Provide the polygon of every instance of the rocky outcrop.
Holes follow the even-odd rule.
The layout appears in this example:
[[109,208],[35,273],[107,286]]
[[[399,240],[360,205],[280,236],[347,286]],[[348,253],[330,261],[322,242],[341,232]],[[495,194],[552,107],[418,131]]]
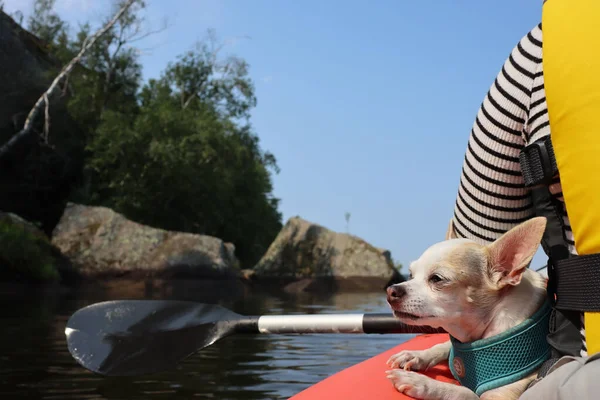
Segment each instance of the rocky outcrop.
[[45,282],[57,282],[70,283],[79,277],[69,260],[55,247],[51,244],[47,236],[35,225],[14,214],[0,211],[0,280],[4,281]]
[[47,89],[52,78],[50,72],[59,65],[46,51],[46,44],[16,23],[10,16],[0,11],[0,57],[3,61],[0,67],[0,90],[3,94],[0,98],[0,121],[4,123],[11,122],[30,109],[38,98]]
[[353,235],[335,232],[297,217],[289,220],[254,269],[255,279],[262,280],[272,278],[294,281],[288,288],[293,291],[321,290],[323,280],[332,281],[339,285],[354,282],[351,286],[374,287],[383,287],[391,282],[401,281],[402,277],[393,266],[390,251],[376,248],[365,241]]
[[[65,107],[68,94],[62,93],[51,98],[50,117],[51,121],[47,144],[41,143],[37,133],[12,151],[9,157],[0,163],[0,185],[2,192],[0,199],[0,210],[14,213],[30,221],[40,222],[42,230],[49,235],[62,213],[71,187],[81,170],[83,155],[83,136],[67,112]],[[37,100],[49,86],[51,82],[61,68],[61,64],[49,54],[47,44],[23,28],[4,12],[0,12],[0,145],[4,144],[13,135],[21,129],[29,112]],[[43,118],[38,118],[35,128],[38,133],[42,130]]]
[[231,278],[239,276],[234,246],[215,237],[195,234],[167,231],[150,227],[128,220],[124,216],[104,207],[93,207],[69,203],[61,219],[53,232],[52,243],[60,249],[85,276],[133,276],[176,278],[190,277],[197,278]]
[[13,213],[0,211],[0,225],[7,225],[17,227],[28,233],[34,237],[42,239],[47,241],[47,238],[43,232],[34,224],[28,221]]

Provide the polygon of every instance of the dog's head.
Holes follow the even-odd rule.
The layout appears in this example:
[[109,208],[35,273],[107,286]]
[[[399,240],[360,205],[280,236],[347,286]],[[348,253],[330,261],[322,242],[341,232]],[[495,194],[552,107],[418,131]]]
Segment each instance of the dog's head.
[[503,296],[509,295],[512,287],[519,285],[525,271],[539,247],[546,225],[546,218],[536,217],[515,227],[486,247],[468,239],[451,239],[436,244],[427,249],[419,258],[410,265],[410,280],[387,288],[387,298],[395,316],[410,325],[427,325],[447,329],[460,321],[460,325],[477,324],[499,303]]

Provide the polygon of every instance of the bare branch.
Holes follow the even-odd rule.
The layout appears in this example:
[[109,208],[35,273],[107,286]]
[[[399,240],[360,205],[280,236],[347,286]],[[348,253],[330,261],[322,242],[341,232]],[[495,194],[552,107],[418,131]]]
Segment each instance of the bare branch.
[[190,103],[196,96],[197,95],[193,94],[189,96],[188,101],[187,99],[183,105],[182,109],[185,110]]
[[[161,28],[154,30],[144,30],[143,26],[145,19],[137,15],[133,12],[128,14],[119,22],[117,32],[114,38],[114,43],[111,39],[111,45],[106,48],[106,54],[104,54],[106,65],[105,77],[103,87],[103,103],[100,112],[101,116],[105,111],[110,99],[109,93],[111,84],[116,76],[116,70],[118,63],[118,58],[122,50],[131,45],[132,43],[143,39],[167,29],[169,25],[165,22]],[[140,10],[145,7],[143,0],[139,5],[141,6]],[[110,53],[109,48],[114,46],[114,50]],[[142,54],[139,49],[137,55]],[[117,0],[116,4],[122,3]]]
[[76,64],[80,62],[85,53],[91,48],[100,37],[110,30],[129,8],[134,3],[139,0],[128,0],[108,23],[94,34],[86,39],[78,55],[71,60],[54,80],[46,92],[39,98],[30,112],[25,122],[23,129],[16,134],[12,136],[10,140],[0,147],[0,161],[9,154],[11,149],[19,142],[31,134],[33,127],[34,121],[62,80],[70,74]]
[[167,44],[168,44],[168,40],[164,42],[150,47],[138,48],[136,48],[136,54],[140,56],[147,56],[152,54],[152,51],[158,48]]
[[44,140],[45,144],[48,144],[48,140],[50,127],[50,122],[49,103],[48,94],[44,92],[45,113],[44,134]]
[[143,34],[136,36],[137,32],[129,36],[126,40],[127,43],[133,43],[141,40],[154,34],[160,33],[168,28],[166,24],[160,28],[154,30],[148,31]]

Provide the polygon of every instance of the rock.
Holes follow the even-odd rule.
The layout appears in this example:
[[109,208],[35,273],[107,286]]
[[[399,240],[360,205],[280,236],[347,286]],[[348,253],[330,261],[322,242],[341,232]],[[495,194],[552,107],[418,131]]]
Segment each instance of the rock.
[[233,245],[215,237],[181,232],[172,232],[154,228],[134,222],[108,208],[102,207],[93,207],[68,203],[61,219],[53,232],[52,243],[56,246],[87,276],[110,276],[139,275],[145,277],[159,277],[180,278],[184,277],[203,278],[233,278],[239,276],[239,271]]
[[68,259],[55,247],[51,243],[47,236],[37,226],[15,214],[0,212],[0,278],[7,281],[38,282],[55,282],[72,283],[78,276]]
[[0,67],[0,89],[3,94],[0,99],[0,121],[7,123],[31,107],[48,86],[52,78],[48,73],[52,69],[57,66],[55,62],[45,49],[47,45],[38,38],[23,28],[7,14],[0,11],[0,58],[5,61]]
[[297,217],[289,219],[254,270],[257,279],[277,278],[297,281],[287,286],[287,291],[310,291],[312,286],[316,288],[324,286],[314,280],[328,280],[331,284],[324,287],[352,286],[353,282],[364,288],[369,287],[383,287],[392,282],[402,281],[402,277],[393,266],[390,251],[376,248],[365,241],[353,235],[335,232]]
[[[0,164],[0,186],[2,190],[0,205],[1,210],[14,213],[30,221],[40,222],[42,230],[49,236],[61,216],[72,186],[82,169],[84,152],[83,136],[77,126],[67,112],[66,105],[69,95],[60,93],[51,99],[50,116],[51,121],[47,144],[40,143],[39,136],[44,118],[38,117],[35,127],[37,132],[11,152],[10,156]],[[48,87],[63,66],[49,54],[47,44],[23,28],[4,12],[0,11],[0,106],[0,146],[23,127],[26,117],[37,100]]]
[[39,227],[32,223],[28,221],[13,213],[0,211],[0,224],[6,224],[15,225],[21,227],[22,229],[36,237],[47,240],[47,236],[41,231]]

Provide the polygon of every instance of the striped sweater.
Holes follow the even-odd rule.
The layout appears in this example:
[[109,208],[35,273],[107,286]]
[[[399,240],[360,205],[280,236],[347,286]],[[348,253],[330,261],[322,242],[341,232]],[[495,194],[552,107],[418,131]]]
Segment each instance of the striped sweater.
[[[534,209],[520,169],[519,154],[522,148],[531,142],[550,134],[542,65],[542,31],[540,23],[520,40],[507,59],[481,105],[472,128],[463,165],[453,219],[453,225],[455,236],[468,238],[483,244],[491,242],[516,225],[534,216]],[[576,254],[573,236],[565,209],[564,235],[571,253]],[[552,194],[564,203],[559,180],[557,176],[550,188]],[[582,316],[582,355],[586,355],[585,334]]]

